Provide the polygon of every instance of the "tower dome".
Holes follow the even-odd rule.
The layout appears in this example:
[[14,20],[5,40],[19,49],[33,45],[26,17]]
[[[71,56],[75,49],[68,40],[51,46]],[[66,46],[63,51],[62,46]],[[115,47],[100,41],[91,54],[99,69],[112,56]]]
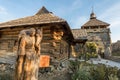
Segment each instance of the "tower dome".
[[94,12],[93,11],[90,15],[90,19],[96,19],[96,16]]
[[90,15],[90,19],[96,19],[96,16],[94,12],[93,11]]

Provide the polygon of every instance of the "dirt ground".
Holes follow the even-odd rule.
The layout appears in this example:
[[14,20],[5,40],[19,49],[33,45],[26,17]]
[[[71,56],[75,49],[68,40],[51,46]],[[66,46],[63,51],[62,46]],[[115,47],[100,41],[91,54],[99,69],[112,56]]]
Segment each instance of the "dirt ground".
[[[68,70],[65,70],[61,71],[57,71],[51,72],[39,73],[39,80],[71,80],[71,78]],[[14,80],[14,70],[10,68],[7,67],[7,69],[3,68],[0,69],[0,80]]]
[[66,69],[65,71],[58,71],[50,73],[51,72],[40,74],[39,76],[39,80],[71,80],[71,78],[69,73]]
[[[69,72],[69,69],[67,68],[64,68],[60,69],[55,69],[51,71],[52,70],[48,71],[48,70],[43,71],[39,71],[39,80],[71,80],[71,76]],[[15,71],[15,66],[12,64],[6,64],[0,63],[0,80],[14,80],[15,74],[14,75]]]

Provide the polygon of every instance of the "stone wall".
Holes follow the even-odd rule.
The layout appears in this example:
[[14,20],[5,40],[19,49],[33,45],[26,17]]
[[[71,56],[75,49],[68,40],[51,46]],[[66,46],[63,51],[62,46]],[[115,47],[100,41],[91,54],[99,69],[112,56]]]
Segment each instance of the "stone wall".
[[108,28],[104,28],[102,29],[88,29],[86,30],[88,34],[88,41],[91,42],[95,42],[97,44],[98,48],[103,50],[103,52],[106,48],[111,46],[111,40],[110,33],[110,29]]
[[112,43],[112,55],[119,56],[120,56],[120,41],[116,41],[118,42]]

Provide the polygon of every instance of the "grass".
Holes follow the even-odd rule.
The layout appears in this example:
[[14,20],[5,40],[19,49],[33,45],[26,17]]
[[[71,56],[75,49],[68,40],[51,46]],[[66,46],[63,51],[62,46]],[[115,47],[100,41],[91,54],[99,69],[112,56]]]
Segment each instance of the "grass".
[[0,73],[0,80],[13,80],[13,74],[9,73]]

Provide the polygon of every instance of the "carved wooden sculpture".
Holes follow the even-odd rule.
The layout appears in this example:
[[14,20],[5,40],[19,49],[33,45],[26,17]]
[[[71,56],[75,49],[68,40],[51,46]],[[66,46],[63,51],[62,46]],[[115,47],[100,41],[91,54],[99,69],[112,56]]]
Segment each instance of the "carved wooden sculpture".
[[40,49],[40,43],[42,39],[42,29],[40,30],[36,30],[33,28],[25,30],[24,30],[20,32],[19,37],[18,51],[18,55],[16,67],[16,76],[15,80],[38,80],[38,73],[39,65]]
[[55,32],[54,30],[53,34],[53,38],[56,40],[61,40],[62,36],[63,36],[63,32],[61,31],[57,31]]

